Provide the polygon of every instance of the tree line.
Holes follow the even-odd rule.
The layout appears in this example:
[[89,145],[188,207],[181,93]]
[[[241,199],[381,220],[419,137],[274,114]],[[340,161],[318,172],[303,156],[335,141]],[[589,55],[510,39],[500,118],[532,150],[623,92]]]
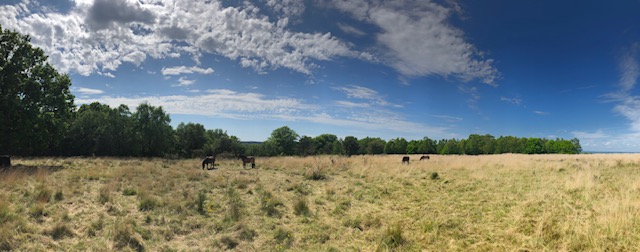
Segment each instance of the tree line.
[[100,103],[84,104],[78,107],[74,103],[74,97],[70,91],[71,82],[68,75],[59,73],[46,61],[47,57],[42,50],[31,46],[29,37],[13,31],[5,30],[0,26],[0,155],[40,156],[45,155],[72,156],[129,156],[152,157],[162,156],[183,157],[201,157],[207,155],[223,155],[234,156],[241,154],[260,156],[296,155],[302,156],[327,154],[340,155],[373,154],[466,154],[471,155],[509,153],[541,154],[546,153],[581,153],[581,148],[578,139],[567,140],[559,139],[552,140],[537,138],[497,137],[473,134],[467,139],[444,139],[436,141],[426,137],[420,140],[407,140],[403,138],[397,138],[386,141],[380,138],[365,137],[361,139],[351,136],[340,138],[332,134],[322,134],[316,137],[300,136],[293,130],[285,126],[274,130],[266,142],[248,144],[220,129],[207,129],[200,123],[180,123],[175,129],[170,125],[171,117],[160,107],[155,107],[145,103],[141,104],[133,111],[123,104],[115,108]]

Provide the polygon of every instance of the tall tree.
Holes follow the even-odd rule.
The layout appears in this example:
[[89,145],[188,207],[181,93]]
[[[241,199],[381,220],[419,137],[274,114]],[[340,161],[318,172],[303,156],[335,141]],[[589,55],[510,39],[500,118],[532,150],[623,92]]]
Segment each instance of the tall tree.
[[317,154],[332,154],[333,150],[333,145],[338,139],[336,135],[330,134],[322,134],[314,138],[314,142],[316,143],[316,150]]
[[[204,147],[207,142],[206,130],[202,124],[187,123],[189,124],[180,123],[176,129],[177,141],[178,146],[177,147],[180,153],[184,157],[194,157],[194,151],[199,150],[199,152],[202,152]],[[203,153],[195,153],[197,157]]]
[[164,154],[172,152],[171,147],[173,147],[173,130],[169,124],[171,120],[168,114],[167,115],[161,107],[155,107],[145,103],[139,105],[136,111],[133,115],[136,130],[141,144],[143,156],[160,156]]
[[29,37],[10,30],[3,30],[0,25],[0,133],[0,153],[26,155],[49,154],[60,154],[60,144],[74,111],[73,96],[69,89],[71,82],[68,75],[58,73],[51,65],[46,62],[47,58],[41,49],[32,47]]
[[299,136],[295,131],[286,126],[284,126],[274,130],[268,140],[269,141],[275,144],[279,154],[286,155],[294,155],[296,148],[296,141]]
[[343,145],[344,153],[348,156],[350,156],[358,153],[359,147],[357,138],[356,138],[352,136],[346,136],[343,141]]
[[298,154],[302,156],[314,155],[316,150],[315,149],[315,143],[314,139],[308,136],[303,136],[299,139],[298,146]]

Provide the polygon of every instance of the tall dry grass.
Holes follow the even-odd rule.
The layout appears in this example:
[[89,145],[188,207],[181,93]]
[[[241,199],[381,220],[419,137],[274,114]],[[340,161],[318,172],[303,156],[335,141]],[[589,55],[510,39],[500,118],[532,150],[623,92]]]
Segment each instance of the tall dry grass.
[[12,168],[0,171],[0,250],[34,251],[47,250],[122,250],[177,251],[187,250],[292,251],[505,251],[523,250],[536,251],[632,251],[640,249],[640,155],[617,154],[589,155],[526,155],[507,154],[488,156],[431,156],[430,160],[418,161],[419,156],[412,156],[410,165],[401,165],[401,156],[392,155],[343,157],[339,156],[257,158],[257,169],[243,169],[239,160],[219,160],[217,170],[202,171],[198,160],[55,158],[17,159],[13,162],[29,169]]

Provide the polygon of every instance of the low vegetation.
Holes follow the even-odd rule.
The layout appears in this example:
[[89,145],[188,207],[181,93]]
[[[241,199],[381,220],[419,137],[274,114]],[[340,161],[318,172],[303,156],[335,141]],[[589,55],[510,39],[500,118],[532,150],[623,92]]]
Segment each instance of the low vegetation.
[[257,169],[243,169],[238,159],[218,160],[218,169],[209,171],[201,169],[199,160],[84,158],[41,158],[12,160],[16,167],[0,170],[0,250],[28,251],[63,250],[191,251],[196,250],[279,251],[602,251],[632,251],[640,248],[640,176],[640,156],[619,154],[601,155],[531,155],[504,154],[485,156],[448,156],[432,155],[430,160],[402,165],[400,155],[367,156],[275,157],[257,159]]

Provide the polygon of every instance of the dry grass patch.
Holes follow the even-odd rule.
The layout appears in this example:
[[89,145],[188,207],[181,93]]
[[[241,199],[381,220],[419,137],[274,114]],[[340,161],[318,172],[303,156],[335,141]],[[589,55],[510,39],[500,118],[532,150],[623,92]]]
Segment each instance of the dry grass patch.
[[26,251],[53,250],[133,250],[160,251],[221,250],[252,251],[260,250],[327,251],[594,251],[633,251],[640,247],[640,175],[640,155],[522,155],[506,154],[491,156],[431,156],[430,160],[401,165],[401,156],[392,155],[340,157],[336,156],[257,158],[257,169],[243,170],[239,160],[221,160],[216,170],[202,171],[200,160],[55,158],[15,159],[16,164],[35,167],[56,166],[62,169],[0,170],[0,250]]

